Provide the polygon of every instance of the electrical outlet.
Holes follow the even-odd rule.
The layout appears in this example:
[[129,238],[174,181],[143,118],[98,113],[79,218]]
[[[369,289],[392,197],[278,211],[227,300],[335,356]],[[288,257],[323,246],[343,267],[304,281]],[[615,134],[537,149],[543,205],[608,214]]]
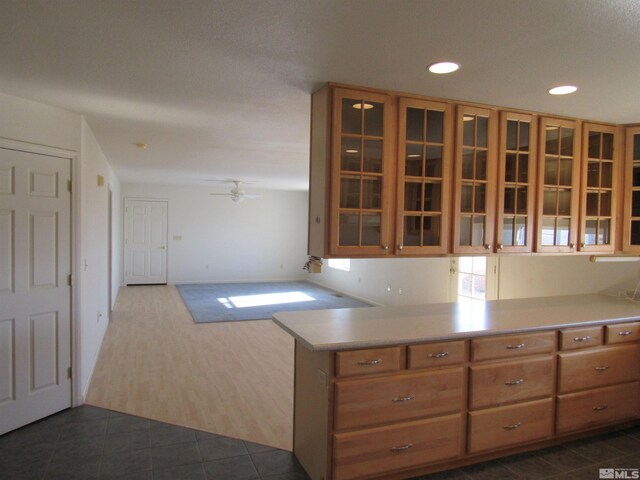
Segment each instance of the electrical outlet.
[[323,386],[327,386],[328,384],[328,378],[327,373],[321,370],[318,370],[318,378],[319,384]]
[[403,295],[403,290],[401,286],[399,289],[398,287],[398,293],[399,295]]
[[102,315],[99,311],[97,314],[97,323],[99,323],[102,317]]

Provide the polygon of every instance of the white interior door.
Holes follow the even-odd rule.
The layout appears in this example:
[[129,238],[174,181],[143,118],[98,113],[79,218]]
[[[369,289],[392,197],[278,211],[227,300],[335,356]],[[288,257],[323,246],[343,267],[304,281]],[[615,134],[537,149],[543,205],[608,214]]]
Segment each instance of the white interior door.
[[166,284],[167,280],[166,264],[167,260],[167,202],[158,200],[137,200],[125,199],[125,281],[126,285],[139,284]]
[[68,374],[71,362],[70,288],[69,284],[71,244],[70,233],[70,195],[68,188],[71,170],[70,160],[0,148],[0,435],[71,406],[71,381]]

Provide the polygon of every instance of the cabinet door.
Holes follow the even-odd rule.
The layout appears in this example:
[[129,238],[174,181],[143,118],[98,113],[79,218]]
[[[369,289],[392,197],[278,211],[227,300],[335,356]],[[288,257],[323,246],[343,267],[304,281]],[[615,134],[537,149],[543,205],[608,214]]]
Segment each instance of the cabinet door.
[[581,208],[580,223],[580,243],[579,247],[581,251],[613,253],[615,244],[616,201],[618,193],[617,188],[617,160],[615,127],[586,123],[583,126],[582,163]]
[[622,248],[625,253],[640,253],[640,126],[626,128],[625,159],[624,204],[623,231],[623,235]]
[[335,88],[333,98],[332,141],[331,238],[330,250],[332,255],[341,256],[360,255],[383,256],[389,253],[392,190],[394,182],[393,156],[395,131],[394,124],[394,107],[390,97],[382,94]]
[[500,118],[500,130],[498,168],[498,185],[496,241],[497,245],[496,251],[500,253],[520,253],[532,251],[535,189],[535,178],[536,140],[537,126],[532,115],[507,112],[502,112]]
[[541,117],[540,122],[539,146],[538,205],[536,247],[536,252],[567,253],[575,251],[579,212],[578,207],[580,183],[580,145],[579,138],[580,126],[577,121]]
[[455,188],[453,239],[453,253],[489,253],[493,250],[495,210],[496,152],[497,141],[496,128],[496,114],[492,110],[459,105],[456,120]]
[[413,255],[447,253],[448,248],[451,154],[452,139],[451,128],[451,108],[449,104],[402,98],[399,103],[399,134],[397,200],[396,253]]

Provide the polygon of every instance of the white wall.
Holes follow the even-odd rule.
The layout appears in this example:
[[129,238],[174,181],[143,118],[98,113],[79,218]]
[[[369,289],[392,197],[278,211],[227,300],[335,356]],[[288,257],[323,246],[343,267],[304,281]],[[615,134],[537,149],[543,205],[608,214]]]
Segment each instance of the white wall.
[[[209,195],[211,191],[223,192],[227,186],[200,187],[123,184],[121,191],[124,198],[168,199],[168,283],[228,282],[286,280],[305,279],[302,267],[306,261],[308,201],[308,195],[302,192],[262,191],[263,197],[236,204],[226,197]],[[182,240],[174,240],[174,236],[181,236]]]

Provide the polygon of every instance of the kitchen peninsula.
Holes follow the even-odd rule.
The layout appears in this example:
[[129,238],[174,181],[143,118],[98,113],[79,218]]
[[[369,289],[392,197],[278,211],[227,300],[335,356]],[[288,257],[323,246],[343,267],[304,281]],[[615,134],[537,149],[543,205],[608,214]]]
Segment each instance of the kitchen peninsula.
[[637,421],[640,410],[640,304],[620,298],[596,294],[492,301],[474,305],[454,303],[277,313],[272,320],[295,338],[294,452],[313,480],[337,480],[391,478],[400,479],[451,468],[546,445],[593,432],[624,422]]

